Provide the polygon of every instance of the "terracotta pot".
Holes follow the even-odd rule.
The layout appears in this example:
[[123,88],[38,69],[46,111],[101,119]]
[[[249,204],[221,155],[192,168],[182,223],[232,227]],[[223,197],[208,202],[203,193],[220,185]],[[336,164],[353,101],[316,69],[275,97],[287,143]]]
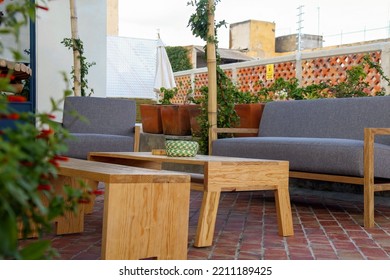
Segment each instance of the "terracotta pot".
[[161,112],[163,131],[164,135],[179,135],[177,136],[191,135],[191,128],[189,114],[187,107],[192,105],[174,104],[176,105],[161,105]]
[[201,113],[201,105],[195,104],[187,106],[187,108],[189,112],[190,122],[192,135],[196,136],[200,134],[201,128],[198,119],[198,117]]
[[161,113],[161,105],[149,104],[140,104],[139,108],[140,108],[141,119],[143,132],[155,134],[162,134],[163,132]]
[[[235,106],[235,110],[240,118],[240,121],[239,125],[234,126],[240,128],[259,128],[261,118],[265,104],[263,103],[256,103],[252,104],[236,104]],[[250,137],[257,136],[257,134],[253,133],[242,133],[240,134],[234,134],[235,137]]]

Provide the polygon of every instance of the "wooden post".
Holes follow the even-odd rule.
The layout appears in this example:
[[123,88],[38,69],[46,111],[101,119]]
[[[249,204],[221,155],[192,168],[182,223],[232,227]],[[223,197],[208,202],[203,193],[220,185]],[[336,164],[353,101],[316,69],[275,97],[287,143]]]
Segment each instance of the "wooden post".
[[79,40],[78,31],[77,16],[76,5],[75,0],[69,0],[70,4],[71,27],[71,37],[73,41],[73,49],[74,71],[74,95],[77,96],[81,96],[81,70],[80,53],[76,46],[75,40]]
[[208,79],[208,109],[209,131],[209,154],[213,153],[211,145],[213,141],[217,139],[217,134],[214,130],[217,126],[217,92],[216,59],[215,37],[214,14],[215,9],[214,0],[208,0],[208,22],[207,55]]

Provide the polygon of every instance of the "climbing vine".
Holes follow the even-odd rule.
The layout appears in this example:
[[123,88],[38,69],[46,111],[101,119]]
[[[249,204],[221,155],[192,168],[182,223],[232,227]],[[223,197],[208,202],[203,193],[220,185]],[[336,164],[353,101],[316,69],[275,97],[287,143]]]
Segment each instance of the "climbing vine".
[[[83,43],[81,39],[77,39],[65,38],[61,43],[65,45],[68,49],[70,49],[74,50],[74,49],[78,50],[79,54],[80,64],[80,76],[81,92],[81,96],[85,96],[87,95],[88,85],[88,81],[86,77],[87,77],[89,70],[89,68],[97,64],[94,62],[87,62],[86,58],[84,55],[84,48]],[[71,74],[74,81],[75,78],[75,70],[73,66],[72,69]],[[93,93],[93,89],[91,89],[88,95],[89,96]]]

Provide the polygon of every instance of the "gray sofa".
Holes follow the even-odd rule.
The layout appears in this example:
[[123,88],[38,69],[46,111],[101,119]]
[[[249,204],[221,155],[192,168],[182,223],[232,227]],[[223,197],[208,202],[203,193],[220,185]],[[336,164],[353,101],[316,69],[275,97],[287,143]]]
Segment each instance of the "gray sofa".
[[374,178],[390,179],[390,136],[379,136],[383,134],[390,134],[390,96],[383,97],[372,97],[329,99],[294,101],[277,101],[266,104],[263,113],[257,137],[249,137],[218,139],[212,143],[212,154],[226,156],[249,157],[265,159],[288,160],[290,164],[290,177],[358,184],[364,185],[365,209],[364,223],[368,228],[374,225],[374,191],[390,190],[390,186],[383,184],[374,184]]
[[[135,101],[123,99],[104,98],[94,97],[77,97],[73,96],[65,98],[63,117],[63,127],[67,129],[70,133],[72,138],[67,141],[68,150],[65,155],[72,158],[87,159],[88,153],[93,151],[98,152],[129,152],[137,150],[138,145],[139,133],[136,127],[136,106]],[[76,114],[83,116],[87,121],[80,120]]]

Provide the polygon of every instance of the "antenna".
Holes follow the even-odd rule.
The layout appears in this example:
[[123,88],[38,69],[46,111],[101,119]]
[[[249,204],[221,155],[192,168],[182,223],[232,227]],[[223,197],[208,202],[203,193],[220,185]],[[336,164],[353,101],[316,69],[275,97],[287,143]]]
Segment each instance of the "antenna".
[[303,25],[302,27],[303,20],[302,16],[304,15],[303,11],[302,11],[304,6],[302,5],[301,5],[297,8],[298,10],[298,18],[297,39],[297,51],[299,58],[302,48],[302,33]]
[[318,27],[317,35],[320,36],[320,8],[318,5],[317,10],[317,29]]
[[302,24],[303,20],[302,17],[303,13],[302,8],[303,10],[303,5],[302,5],[297,8],[298,10],[298,19],[297,38],[297,42],[296,61],[296,76],[298,79],[300,85],[302,82],[302,64],[301,60],[302,40],[302,31],[303,27]]

